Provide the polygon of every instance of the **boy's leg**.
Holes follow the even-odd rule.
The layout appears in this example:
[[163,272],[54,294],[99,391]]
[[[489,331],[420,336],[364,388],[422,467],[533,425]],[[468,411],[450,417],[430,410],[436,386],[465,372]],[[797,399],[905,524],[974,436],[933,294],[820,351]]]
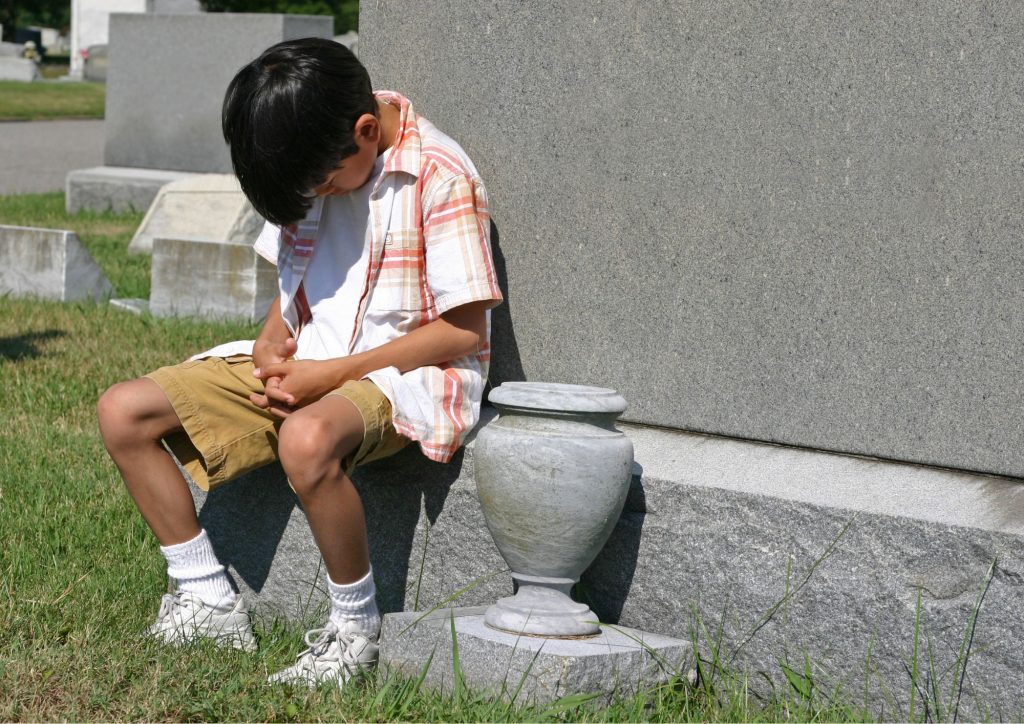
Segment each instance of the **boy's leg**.
[[370,568],[364,511],[358,494],[345,468],[345,463],[362,445],[365,432],[362,414],[356,404],[342,396],[332,394],[289,415],[281,426],[278,447],[279,458],[293,488],[299,497],[328,572],[331,607],[330,621],[310,647],[299,656],[295,664],[269,678],[271,682],[309,684],[335,680],[340,686],[356,673],[376,663],[378,647],[375,641],[379,633],[380,619],[376,603],[374,582]]
[[142,378],[114,385],[103,394],[98,403],[100,430],[108,452],[120,471],[129,492],[147,523],[161,544],[161,551],[168,563],[168,572],[179,584],[178,594],[165,596],[156,621],[149,633],[173,642],[190,640],[198,636],[215,638],[238,648],[253,649],[255,645],[245,603],[235,592],[205,533],[200,527],[188,485],[161,441],[166,436],[182,429],[182,425],[169,400],[159,386],[151,379]]
[[193,539],[201,533],[193,501],[187,484],[174,461],[164,448],[161,441],[167,435],[181,429],[181,422],[161,388],[149,378],[141,378],[113,385],[101,397],[98,403],[100,431],[109,454],[122,475],[129,493],[162,546],[173,546]]

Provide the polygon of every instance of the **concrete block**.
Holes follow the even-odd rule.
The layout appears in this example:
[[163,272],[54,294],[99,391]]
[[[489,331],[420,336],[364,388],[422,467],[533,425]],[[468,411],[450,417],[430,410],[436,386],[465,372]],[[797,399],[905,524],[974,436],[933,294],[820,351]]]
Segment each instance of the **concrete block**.
[[[419,111],[465,147],[487,183],[508,281],[507,307],[496,311],[493,381],[535,379],[611,387],[631,401],[625,419],[654,425],[1024,477],[1021,411],[1024,406],[1024,286],[1022,167],[1018,161],[1024,118],[1017,91],[1024,83],[1024,32],[1024,4],[966,5],[958,0],[930,4],[828,1],[792,4],[643,2],[624,7],[614,0],[505,4],[459,0],[415,5],[385,0],[361,5],[359,52],[376,86],[407,92]],[[419,48],[418,62],[408,63],[395,47]]]
[[188,178],[192,175],[182,172],[120,167],[103,166],[70,171],[66,178],[66,209],[70,214],[82,210],[103,211],[112,210],[118,212],[135,211],[139,212],[149,209],[161,188],[168,183]]
[[70,302],[88,299],[97,300],[107,297],[113,292],[112,286],[73,231],[55,230],[0,225],[0,295],[26,296]]
[[28,82],[38,80],[40,76],[38,69],[35,63],[27,58],[0,56],[0,80]]
[[328,17],[263,14],[200,13],[196,14],[114,14],[110,16],[109,66],[107,84],[105,164],[110,165],[198,172],[230,173],[232,169],[220,125],[221,106],[227,85],[238,69],[268,47],[283,40],[314,36],[331,38],[334,20]]
[[236,178],[230,174],[198,174],[167,184],[161,188],[129,245],[129,252],[151,254],[154,237],[175,238],[201,238],[219,242],[252,245],[265,222],[255,211],[245,197]]
[[[1012,480],[777,446],[621,425],[634,444],[637,464],[625,509],[607,545],[583,577],[576,593],[605,621],[689,640],[695,610],[711,632],[723,627],[723,650],[735,670],[748,672],[752,686],[787,685],[779,661],[802,662],[806,653],[814,663],[816,682],[827,691],[841,688],[855,698],[867,690],[870,703],[885,702],[887,718],[905,718],[910,681],[904,665],[912,654],[917,601],[921,596],[921,643],[932,646],[940,691],[951,692],[957,653],[991,564],[997,562],[978,618],[960,714],[1015,720],[1024,697],[1024,647],[1024,486]],[[367,512],[372,560],[383,612],[427,610],[435,606],[486,606],[512,591],[508,572],[487,531],[475,494],[472,442],[448,467],[428,462],[414,449],[358,470],[354,478]],[[326,583],[304,515],[278,466],[271,466],[207,495],[195,492],[200,519],[238,584],[260,609],[312,621],[323,608]],[[709,641],[701,634],[702,654],[710,657]]]
[[212,319],[237,318],[255,320],[264,316],[278,291],[275,267],[256,254],[250,246],[199,239],[159,239],[154,240],[151,273],[150,311],[155,316],[194,316]]
[[453,636],[458,646],[460,673],[467,688],[471,691],[513,700],[518,703],[543,705],[574,694],[597,694],[594,704],[610,704],[616,695],[625,696],[651,689],[686,671],[690,650],[689,642],[627,628],[605,627],[598,636],[580,639],[549,639],[509,634],[489,628],[484,623],[484,607],[442,609],[426,614],[415,612],[388,614],[384,618],[381,636],[380,665],[415,679],[426,671],[423,681],[426,687],[451,693],[455,686]]

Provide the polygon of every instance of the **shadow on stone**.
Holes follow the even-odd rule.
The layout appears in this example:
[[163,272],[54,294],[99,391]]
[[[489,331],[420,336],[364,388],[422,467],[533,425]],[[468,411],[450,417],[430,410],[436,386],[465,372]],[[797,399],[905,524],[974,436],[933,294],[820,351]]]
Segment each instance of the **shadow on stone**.
[[630,594],[638,559],[644,521],[646,516],[646,498],[642,482],[643,468],[639,463],[634,462],[631,484],[622,513],[610,538],[589,568],[584,572],[576,589],[577,597],[588,604],[603,623],[618,624],[627,598]]
[[[299,507],[298,498],[288,485],[284,474],[279,465],[274,464],[248,474],[208,493],[199,513],[200,524],[207,530],[218,557],[222,560],[231,562],[234,574],[255,592],[262,590],[269,574],[271,565],[294,509]],[[312,587],[316,581],[310,581]]]
[[492,357],[487,388],[489,390],[507,381],[522,381],[526,379],[512,323],[506,261],[500,243],[500,235],[497,227],[492,220],[491,231],[492,253],[499,285],[505,301],[492,311]]
[[[415,604],[420,588],[423,560],[413,560],[414,541],[420,521],[421,509],[428,525],[425,529],[427,535],[442,513],[451,487],[461,474],[464,453],[461,449],[449,464],[443,465],[427,460],[413,444],[392,458],[373,463],[359,469],[353,478],[362,499],[366,516],[371,559],[378,587],[378,605],[382,613],[405,610],[408,592]],[[414,476],[395,475],[396,470],[416,470],[423,471]],[[420,559],[429,548],[429,543],[425,542],[419,550]]]
[[0,359],[15,361],[38,358],[41,354],[40,343],[66,336],[66,331],[52,329],[39,332],[30,332],[13,336],[0,338]]

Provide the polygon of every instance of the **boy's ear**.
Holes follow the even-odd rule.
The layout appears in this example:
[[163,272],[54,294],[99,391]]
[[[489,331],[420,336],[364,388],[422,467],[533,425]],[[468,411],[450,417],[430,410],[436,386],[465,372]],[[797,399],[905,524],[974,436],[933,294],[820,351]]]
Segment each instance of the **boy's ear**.
[[381,130],[379,119],[375,116],[367,113],[360,116],[357,120],[354,129],[354,135],[358,138],[369,142],[376,143],[380,140]]

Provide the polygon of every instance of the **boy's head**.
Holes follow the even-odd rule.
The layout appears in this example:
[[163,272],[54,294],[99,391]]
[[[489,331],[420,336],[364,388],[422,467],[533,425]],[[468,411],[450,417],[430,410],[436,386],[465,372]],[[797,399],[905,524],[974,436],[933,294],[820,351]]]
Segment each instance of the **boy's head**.
[[330,40],[308,38],[275,44],[238,72],[227,89],[222,111],[222,129],[230,150],[234,170],[248,199],[262,216],[279,226],[301,219],[310,207],[314,192],[343,160],[361,150],[355,134],[356,122],[365,114],[377,115],[368,72],[346,47]]

